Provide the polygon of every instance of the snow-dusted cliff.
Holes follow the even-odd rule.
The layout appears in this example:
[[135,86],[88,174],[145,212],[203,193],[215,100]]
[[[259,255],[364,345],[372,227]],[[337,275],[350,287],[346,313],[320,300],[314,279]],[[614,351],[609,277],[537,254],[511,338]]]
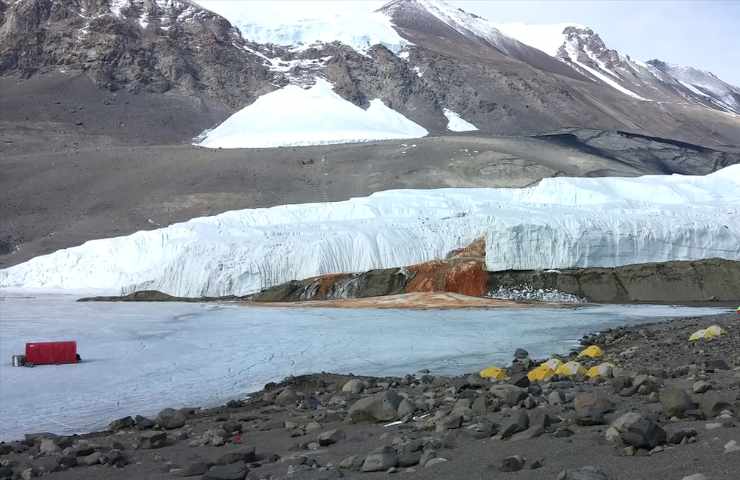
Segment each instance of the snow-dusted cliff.
[[343,202],[291,205],[228,212],[217,216],[200,218],[158,230],[138,232],[130,236],[92,241],[0,271],[0,287],[90,289],[125,292],[137,289],[155,289],[182,296],[245,294],[283,282],[331,272],[350,272],[412,264],[438,258],[485,235],[488,270],[613,266],[643,262],[718,257],[740,260],[740,166],[733,166],[707,176],[650,176],[635,178],[551,178],[527,189],[455,189],[387,191]]

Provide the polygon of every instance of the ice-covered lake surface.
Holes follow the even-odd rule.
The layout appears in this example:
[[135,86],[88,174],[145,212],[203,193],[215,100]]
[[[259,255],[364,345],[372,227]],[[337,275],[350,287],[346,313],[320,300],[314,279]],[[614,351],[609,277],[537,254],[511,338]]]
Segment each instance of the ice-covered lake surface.
[[[665,317],[721,313],[723,309],[658,306],[587,306],[575,308],[469,310],[382,310],[259,308],[232,305],[181,303],[76,303],[70,296],[4,297],[0,294],[0,440],[19,438],[25,433],[44,431],[71,433],[103,428],[110,420],[131,414],[151,415],[165,407],[217,405],[261,388],[266,382],[279,380],[289,375],[323,371],[375,375],[401,375],[427,368],[436,373],[455,374],[476,371],[489,364],[509,362],[516,347],[526,348],[535,358],[569,350],[583,334],[613,326],[651,321]],[[77,365],[12,368],[10,356],[23,352],[25,341],[63,340],[76,339],[83,362]]]

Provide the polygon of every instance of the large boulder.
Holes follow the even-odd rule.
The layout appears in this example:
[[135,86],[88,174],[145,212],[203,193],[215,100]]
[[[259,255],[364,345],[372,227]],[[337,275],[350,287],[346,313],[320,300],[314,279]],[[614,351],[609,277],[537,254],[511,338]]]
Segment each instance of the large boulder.
[[391,447],[381,447],[368,455],[363,462],[361,469],[362,472],[368,472],[385,471],[392,467],[398,466],[398,457],[396,451]]
[[363,398],[354,403],[350,408],[348,414],[348,422],[355,423],[366,421],[372,422],[389,421],[395,420],[398,416],[397,409],[403,398],[392,390],[387,390],[368,397]]
[[576,422],[581,425],[599,425],[605,423],[604,417],[606,413],[613,411],[614,407],[613,403],[606,397],[593,392],[577,393],[574,400],[575,416]]
[[513,406],[517,404],[527,396],[527,390],[524,388],[509,384],[502,384],[498,385],[493,385],[489,391],[494,397],[500,399],[504,405]]
[[[614,431],[618,432],[619,437],[624,444],[639,448],[651,449],[666,442],[666,432],[652,420],[636,412],[631,412],[623,415],[616,420],[611,426],[609,430]],[[606,436],[610,436],[610,432],[608,431]]]
[[669,387],[660,391],[660,400],[665,414],[669,417],[683,417],[686,411],[689,410],[694,409],[696,406],[690,396],[682,389],[673,387]]
[[358,379],[351,379],[345,383],[342,388],[342,392],[356,394],[361,394],[365,387],[365,381]]
[[202,480],[244,480],[248,472],[248,468],[246,467],[245,462],[238,462],[226,465],[217,465],[213,466],[202,476]]
[[156,419],[157,424],[166,429],[175,429],[180,428],[184,426],[186,422],[186,418],[185,414],[181,411],[170,408],[167,408],[161,411],[160,411]]

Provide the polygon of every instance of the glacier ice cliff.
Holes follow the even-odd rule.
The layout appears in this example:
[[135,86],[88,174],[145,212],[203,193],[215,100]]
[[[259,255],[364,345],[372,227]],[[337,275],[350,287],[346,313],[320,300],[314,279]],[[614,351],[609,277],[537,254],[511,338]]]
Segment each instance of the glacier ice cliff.
[[444,257],[449,251],[465,246],[483,235],[486,240],[486,265],[488,270],[609,267],[638,263],[718,257],[740,261],[740,165],[735,165],[706,176],[648,176],[632,178],[549,178],[530,188],[514,189],[485,188],[388,191],[340,202],[291,205],[233,211],[126,236],[90,241],[77,247],[61,250],[0,271],[0,288],[91,290],[123,293],[152,288],[177,296],[214,296],[251,293],[286,281],[335,272],[355,272],[413,264]]

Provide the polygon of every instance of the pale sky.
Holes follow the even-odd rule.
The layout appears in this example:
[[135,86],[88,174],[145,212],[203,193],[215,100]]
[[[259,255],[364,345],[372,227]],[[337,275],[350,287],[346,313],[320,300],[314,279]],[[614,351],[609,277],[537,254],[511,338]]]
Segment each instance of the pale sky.
[[[729,83],[740,86],[740,0],[671,1],[667,0],[616,1],[610,0],[595,1],[525,0],[449,0],[448,3],[486,18],[494,23],[520,22],[537,24],[570,22],[589,26],[599,34],[608,46],[641,61],[657,58],[672,63],[691,66],[710,71]],[[386,2],[371,0],[199,0],[200,4],[226,16],[238,12],[241,18],[248,17],[256,22],[287,23],[300,18],[320,18],[328,15],[367,11],[381,6]]]

